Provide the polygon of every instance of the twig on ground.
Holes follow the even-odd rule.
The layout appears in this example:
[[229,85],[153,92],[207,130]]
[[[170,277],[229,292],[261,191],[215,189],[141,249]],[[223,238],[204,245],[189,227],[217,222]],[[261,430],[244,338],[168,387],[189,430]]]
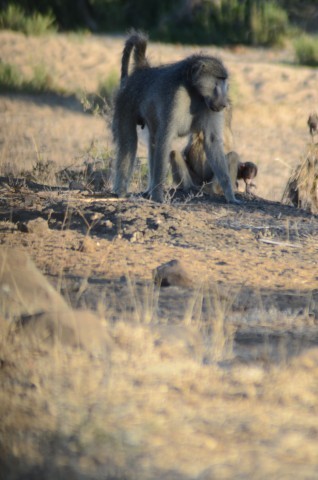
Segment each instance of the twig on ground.
[[282,242],[266,239],[264,238],[260,238],[259,241],[263,243],[269,244],[286,247],[298,248],[302,248],[302,245],[298,244],[294,244],[286,242]]

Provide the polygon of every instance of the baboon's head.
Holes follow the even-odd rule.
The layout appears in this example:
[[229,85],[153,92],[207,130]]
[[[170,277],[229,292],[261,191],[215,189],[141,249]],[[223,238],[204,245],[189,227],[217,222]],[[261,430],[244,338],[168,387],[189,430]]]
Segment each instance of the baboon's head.
[[224,109],[228,104],[228,74],[223,64],[219,59],[211,57],[197,57],[192,66],[192,84],[197,91],[203,98],[208,108],[214,112],[218,112]]
[[246,183],[249,183],[249,181],[256,177],[258,170],[256,165],[252,162],[243,162],[245,163],[240,163],[238,167],[238,174],[237,178],[239,179],[243,179]]

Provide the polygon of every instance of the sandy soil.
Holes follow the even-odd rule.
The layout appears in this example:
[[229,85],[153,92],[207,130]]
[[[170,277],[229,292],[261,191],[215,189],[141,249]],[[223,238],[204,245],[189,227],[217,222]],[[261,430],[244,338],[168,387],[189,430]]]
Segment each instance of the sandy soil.
[[[0,479],[149,479],[186,480],[291,478],[315,479],[318,471],[318,346],[317,215],[278,203],[291,170],[306,153],[309,137],[305,121],[317,102],[317,71],[293,66],[291,50],[268,51],[239,48],[232,50],[206,49],[223,57],[232,75],[234,107],[233,131],[237,151],[247,160],[255,161],[259,167],[257,197],[240,194],[241,206],[227,205],[221,195],[211,198],[203,195],[189,198],[167,189],[167,202],[160,206],[136,196],[122,200],[115,199],[106,191],[100,194],[47,186],[49,178],[33,178],[24,183],[3,175],[11,169],[15,174],[31,168],[36,160],[54,160],[54,170],[112,151],[107,121],[83,112],[75,97],[4,95],[0,96],[0,139],[1,143],[0,214],[1,247],[11,256],[14,247],[28,254],[75,314],[80,309],[87,309],[101,320],[108,339],[103,356],[58,342],[53,347],[43,338],[30,342],[19,329],[13,332],[6,319],[0,319],[0,473]],[[118,69],[123,38],[60,36],[37,39],[6,32],[0,34],[2,60],[16,64],[26,71],[39,62],[48,66],[57,84],[72,93],[84,87],[89,93],[96,89],[99,79]],[[152,270],[171,259],[180,259],[193,285],[189,287],[155,287]],[[196,49],[188,47],[149,44],[150,57],[153,62],[176,60]],[[24,309],[18,324],[38,314],[23,299],[22,290],[15,295]],[[5,304],[8,287],[0,284],[0,306]],[[141,137],[140,156],[145,155],[145,143]],[[94,321],[87,315],[87,320],[94,332]]]

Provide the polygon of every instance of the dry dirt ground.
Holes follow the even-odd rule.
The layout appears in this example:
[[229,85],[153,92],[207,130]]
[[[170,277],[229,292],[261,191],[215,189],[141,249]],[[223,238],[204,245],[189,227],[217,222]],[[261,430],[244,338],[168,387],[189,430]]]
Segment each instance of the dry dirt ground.
[[[234,105],[233,130],[236,150],[246,159],[258,163],[257,196],[251,198],[240,192],[241,205],[227,205],[222,197],[193,196],[189,198],[167,189],[167,201],[160,206],[135,195],[123,200],[114,199],[106,189],[102,194],[69,189],[65,183],[60,187],[42,172],[42,177],[21,182],[13,178],[36,163],[53,160],[56,170],[96,158],[112,149],[106,120],[84,113],[75,97],[10,95],[0,96],[1,175],[0,182],[0,302],[3,317],[0,322],[0,479],[210,480],[215,479],[316,479],[318,475],[318,216],[279,202],[290,172],[306,153],[309,139],[306,123],[309,112],[318,104],[318,71],[292,65],[292,51],[268,51],[239,48],[233,50],[208,48],[208,52],[222,56],[232,74]],[[38,63],[47,65],[56,83],[70,93],[83,89],[92,93],[101,79],[119,68],[123,38],[60,36],[34,38],[6,32],[0,34],[2,60],[27,70]],[[53,345],[45,335],[26,336],[24,324],[36,334],[46,304],[59,304],[65,315],[87,328],[78,332],[80,348],[65,339],[65,333],[54,337]],[[188,287],[173,286],[158,288],[153,281],[153,269],[173,259],[181,260],[191,281]],[[153,63],[180,59],[196,48],[149,44],[150,57]],[[25,252],[37,265],[27,270],[17,251]],[[94,333],[101,341],[98,351],[86,346]],[[46,278],[55,289],[41,297]],[[140,156],[145,155],[144,138],[140,140]]]

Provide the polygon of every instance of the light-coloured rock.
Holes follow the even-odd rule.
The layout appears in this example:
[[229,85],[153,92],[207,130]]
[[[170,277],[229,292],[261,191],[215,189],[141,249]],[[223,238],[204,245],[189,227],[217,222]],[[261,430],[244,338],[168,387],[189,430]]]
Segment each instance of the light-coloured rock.
[[111,342],[105,323],[89,311],[77,311],[69,307],[62,297],[53,287],[37,268],[28,255],[19,250],[2,247],[0,251],[0,316],[9,324],[18,326],[18,331],[23,332],[26,338],[52,342],[58,341],[68,346],[83,348],[94,354],[101,355],[110,350]]
[[178,260],[174,259],[160,266],[153,270],[153,275],[154,283],[162,287],[175,286],[188,287],[192,287],[193,283],[186,270],[182,263]]
[[113,343],[108,333],[107,324],[103,322],[91,312],[87,311],[76,310],[70,309],[53,312],[44,312],[34,316],[21,318],[21,326],[24,335],[33,342],[46,341],[52,344],[56,342],[75,348],[82,348],[96,356],[102,356],[109,352]]
[[35,218],[37,219],[30,220],[26,222],[18,222],[17,226],[20,231],[24,233],[32,233],[40,235],[47,232],[49,229],[47,220],[46,220],[42,218]]
[[53,312],[64,310],[68,308],[67,304],[61,296],[41,273],[27,254],[17,249],[10,249],[6,247],[0,247],[0,312],[7,320],[12,321],[20,319],[23,316],[29,316],[38,314],[44,312]]

